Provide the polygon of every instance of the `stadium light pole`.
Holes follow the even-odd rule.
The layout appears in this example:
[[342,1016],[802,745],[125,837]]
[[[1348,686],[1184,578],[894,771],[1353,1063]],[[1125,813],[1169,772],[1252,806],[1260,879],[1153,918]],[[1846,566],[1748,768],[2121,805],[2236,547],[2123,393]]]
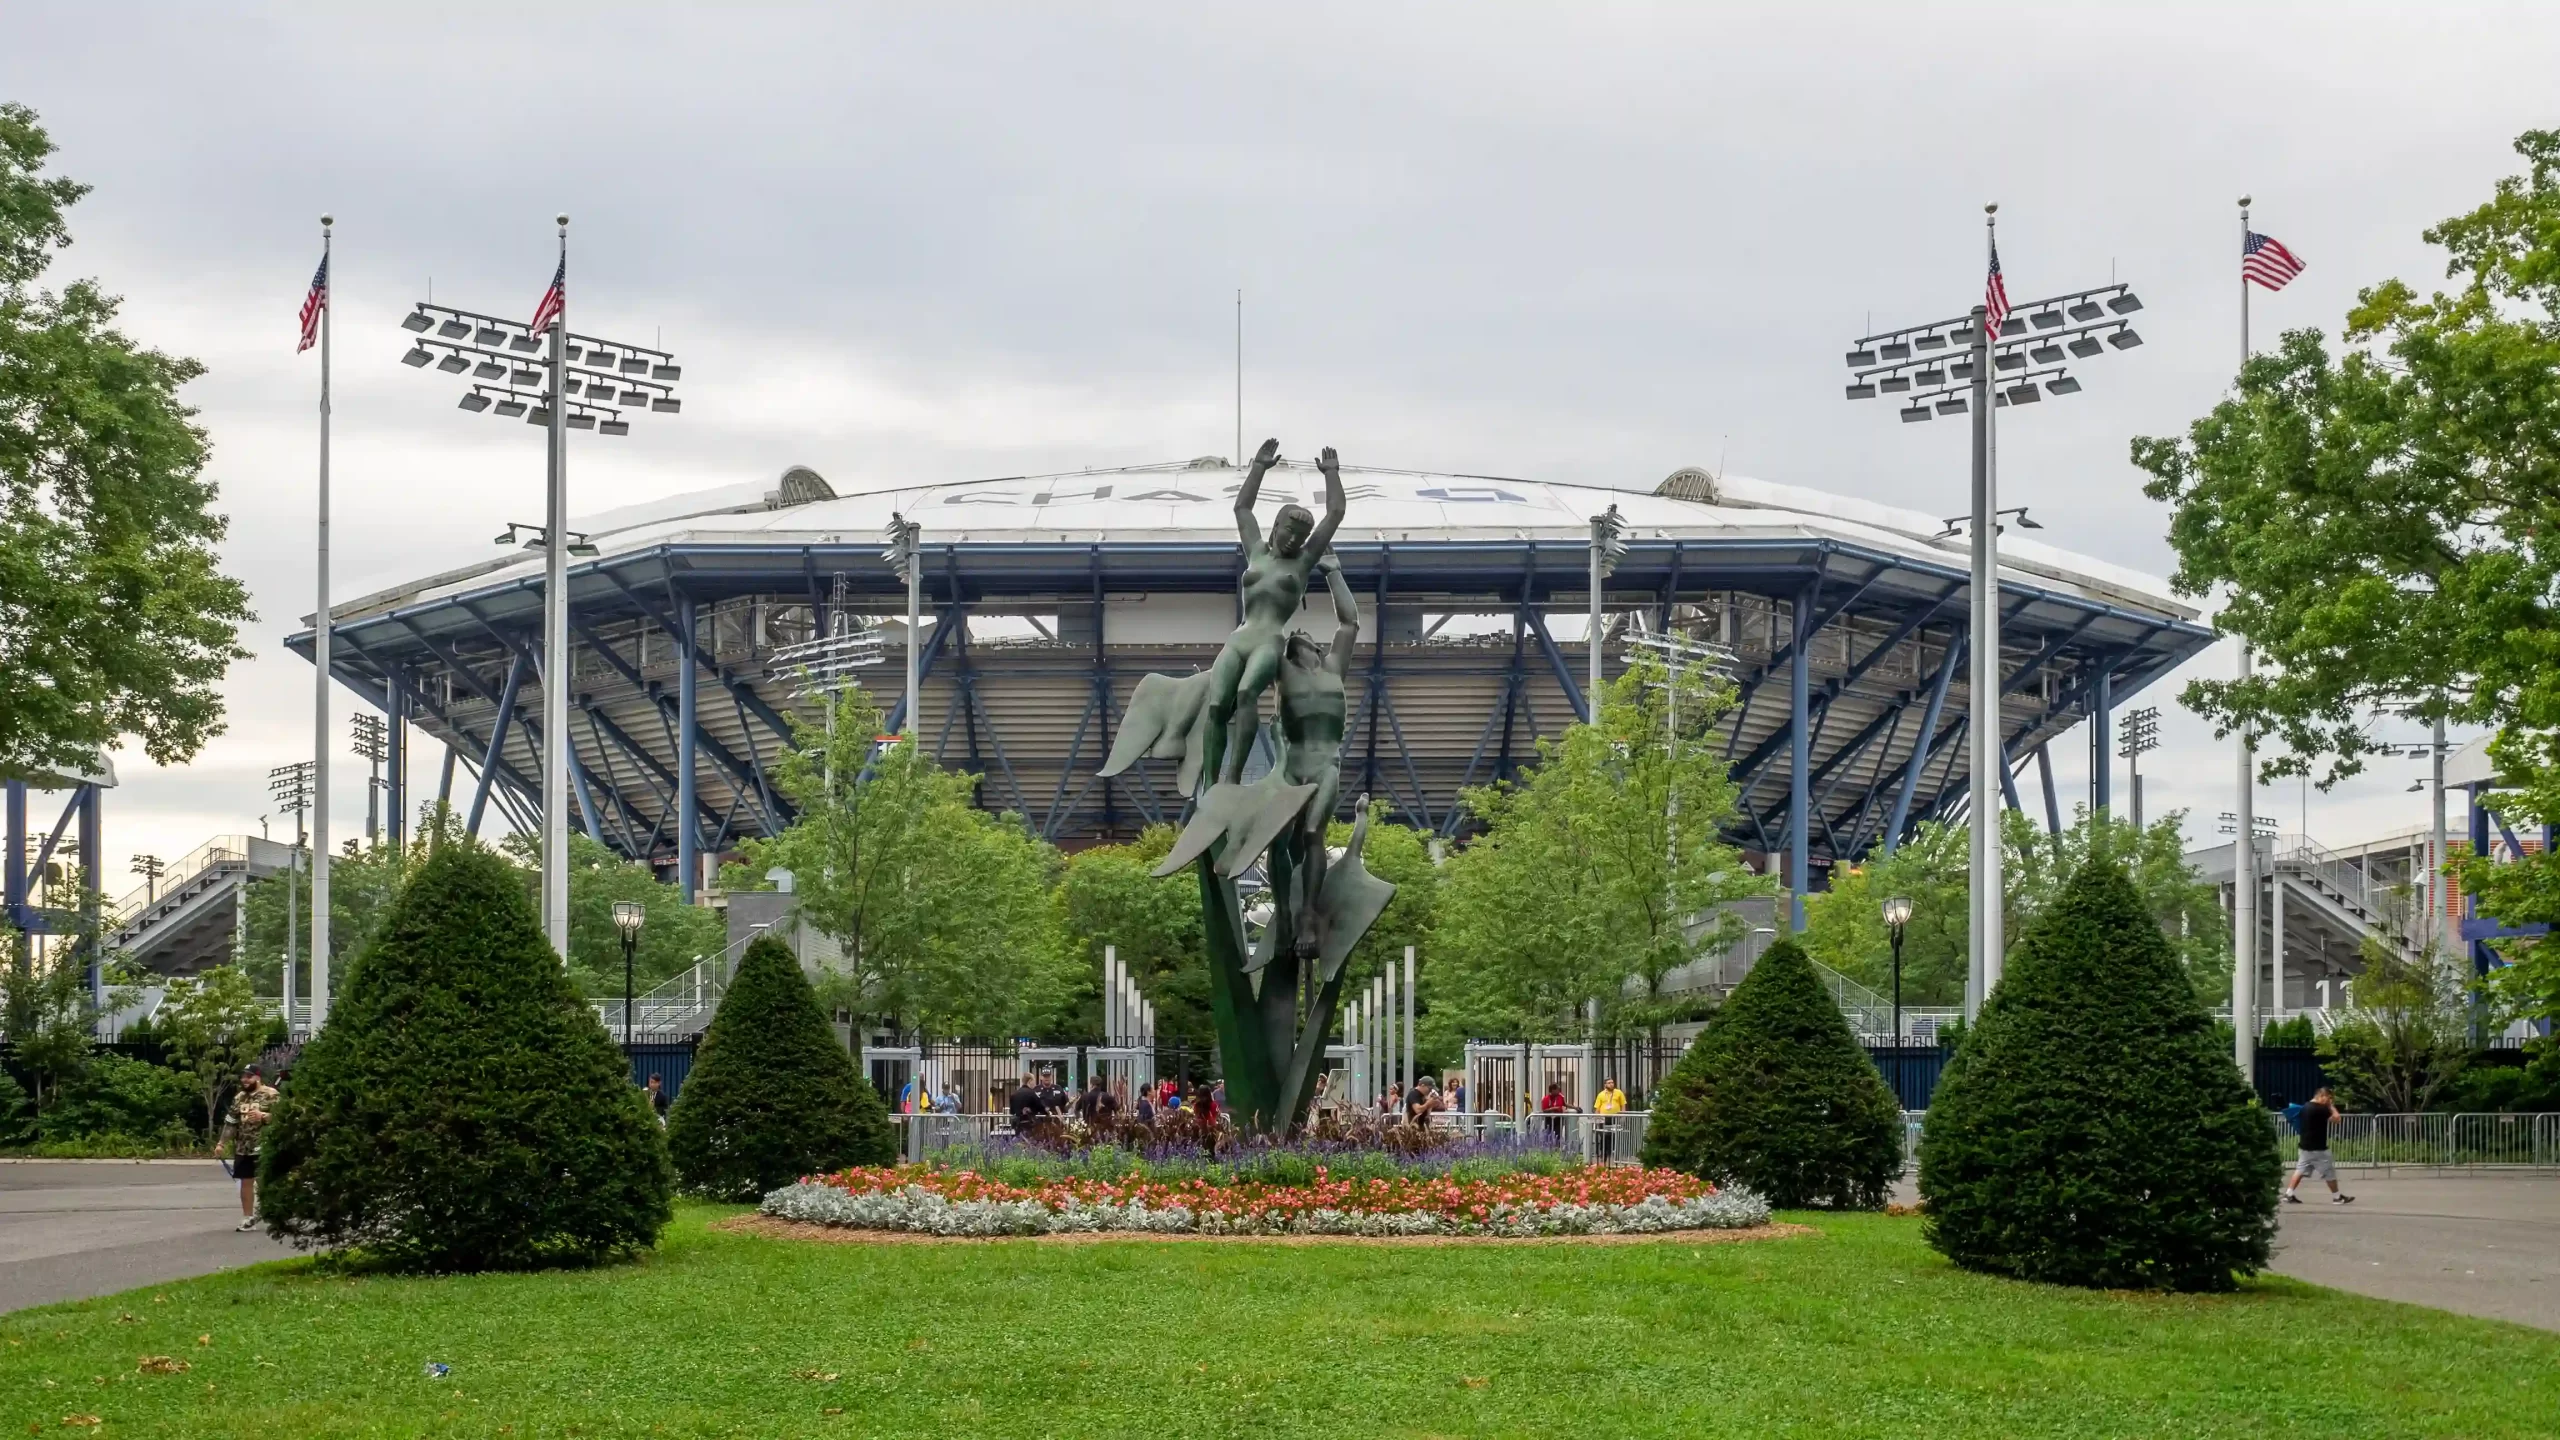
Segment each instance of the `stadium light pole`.
[[2137,832],[2143,828],[2145,821],[2142,781],[2139,771],[2139,756],[2159,748],[2158,727],[2158,708],[2142,707],[2127,712],[2122,723],[2122,732],[2118,754],[2128,761],[2128,783],[2131,799],[2133,825]]
[[1600,714],[1603,675],[1603,583],[1628,551],[1623,539],[1624,521],[1614,502],[1605,512],[1590,519],[1588,664],[1589,674],[1587,722],[1597,724]]
[[305,760],[273,768],[268,773],[270,795],[279,809],[291,812],[296,820],[296,840],[289,854],[286,904],[288,924],[287,946],[281,969],[280,998],[281,1011],[290,1034],[293,1019],[294,963],[299,944],[298,919],[300,861],[307,838],[303,817],[313,801],[315,762]]
[[920,654],[919,641],[921,597],[920,524],[894,512],[884,532],[885,547],[881,555],[907,585],[907,620],[903,701],[904,735],[913,736],[920,730]]
[[[411,367],[473,377],[458,408],[503,419],[522,418],[546,429],[546,519],[540,540],[545,560],[541,661],[542,709],[540,842],[542,915],[546,935],[565,964],[568,951],[567,875],[571,676],[566,563],[581,547],[567,529],[566,432],[579,429],[616,437],[630,434],[626,413],[679,414],[682,404],[673,392],[682,370],[667,350],[573,333],[567,329],[565,267],[568,214],[555,215],[560,258],[554,280],[536,310],[538,325],[421,301],[400,323],[416,337],[402,361]],[[499,543],[509,543],[522,527],[513,525]]]
[[[1999,980],[2004,952],[2002,859],[1997,822],[2003,803],[1999,782],[2007,763],[2000,711],[2002,676],[1997,556],[2000,510],[1997,497],[1995,412],[2081,391],[2069,363],[2143,343],[2126,317],[2143,307],[2126,282],[2009,305],[1994,334],[1986,306],[1974,306],[1970,314],[1860,337],[1846,354],[1852,377],[1845,397],[1854,401],[1893,395],[1911,397],[1898,413],[1906,424],[1969,413],[1972,420],[1970,684],[1970,951],[1965,1011],[1969,1021]],[[1996,267],[1996,204],[1985,206],[1987,244]]]

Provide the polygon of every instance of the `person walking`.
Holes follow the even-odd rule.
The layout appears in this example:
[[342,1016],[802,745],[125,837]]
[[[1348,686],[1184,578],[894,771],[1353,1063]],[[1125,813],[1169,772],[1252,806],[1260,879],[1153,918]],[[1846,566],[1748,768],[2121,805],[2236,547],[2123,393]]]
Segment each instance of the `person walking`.
[[2315,1177],[2325,1181],[2333,1204],[2343,1205],[2353,1203],[2354,1197],[2341,1192],[2330,1147],[2329,1126],[2346,1112],[2335,1100],[2329,1087],[2322,1086],[2303,1108],[2297,1121],[2298,1159],[2295,1171],[2284,1192],[2285,1202],[2292,1204],[2303,1204],[2297,1192],[2304,1177]]
[[237,1180],[242,1219],[236,1230],[246,1233],[258,1227],[256,1191],[259,1138],[279,1094],[274,1088],[265,1084],[259,1067],[251,1066],[243,1072],[238,1090],[222,1124],[217,1144],[217,1156],[227,1153],[232,1173]]
[[1046,1112],[1034,1075],[1026,1073],[1009,1096],[1007,1104],[1013,1130],[1018,1135],[1028,1135],[1045,1116]]
[[665,1091],[662,1075],[654,1072],[647,1077],[645,1093],[651,1108],[661,1126],[665,1125],[671,1102]]

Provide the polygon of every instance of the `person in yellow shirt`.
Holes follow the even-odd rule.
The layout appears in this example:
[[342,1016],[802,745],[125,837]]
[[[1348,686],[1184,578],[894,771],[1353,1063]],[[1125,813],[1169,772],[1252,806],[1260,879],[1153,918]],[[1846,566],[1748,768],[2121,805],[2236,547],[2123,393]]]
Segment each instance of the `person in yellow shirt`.
[[1599,1117],[1597,1138],[1599,1158],[1605,1162],[1614,1160],[1615,1133],[1618,1127],[1616,1117],[1626,1111],[1626,1097],[1613,1078],[1606,1078],[1593,1103],[1593,1111]]

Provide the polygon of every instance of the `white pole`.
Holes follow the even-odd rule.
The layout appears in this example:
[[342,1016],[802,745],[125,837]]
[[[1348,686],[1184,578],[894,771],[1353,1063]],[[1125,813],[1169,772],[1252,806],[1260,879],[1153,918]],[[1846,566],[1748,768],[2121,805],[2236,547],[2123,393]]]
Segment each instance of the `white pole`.
[[1591,522],[1588,563],[1589,581],[1588,614],[1588,664],[1589,674],[1587,700],[1590,722],[1596,724],[1600,715],[1603,672],[1602,627],[1603,623],[1602,590],[1603,585],[1602,558],[1604,520],[1595,516]]
[[1400,1097],[1401,1089],[1397,1072],[1397,1022],[1398,986],[1395,966],[1391,961],[1383,966],[1384,1000],[1382,1015],[1385,1025],[1382,1077],[1384,1088],[1393,1088]]
[[[329,835],[331,638],[330,567],[330,453],[332,321],[334,277],[327,275],[321,314],[321,383],[317,526],[317,601],[314,642],[315,692],[311,1009],[311,1027],[315,1033],[326,1021],[329,991],[330,841]],[[324,268],[333,250],[333,219],[323,215]]]
[[[1973,500],[1972,599],[1973,603],[1969,738],[1972,941],[1966,1002],[1969,1021],[1999,982],[2002,967],[2004,902],[2000,827],[2003,819],[2002,775],[2000,609],[1997,551],[1996,413],[1998,394],[1993,356],[1996,341],[1986,312],[1975,363],[1981,381]],[[1996,255],[1996,204],[1986,206],[1987,260]]]
[[[2245,731],[2237,735],[2238,765],[2234,847],[2234,970],[2232,993],[2235,1062],[2244,1078],[2254,1083],[2257,893],[2254,815],[2255,752]],[[2251,650],[2244,640],[2239,653],[2239,677],[2245,681],[2251,674]]]
[[1409,1091],[1417,1079],[1414,1031],[1415,1017],[1416,947],[1407,945],[1403,954],[1404,967],[1403,1058],[1404,1086]]
[[917,528],[900,515],[895,517],[900,526],[900,547],[907,585],[907,626],[904,681],[906,701],[906,734],[912,738],[921,734],[920,655],[921,591],[921,562]]
[[2421,934],[2431,949],[2442,949],[2447,893],[2442,872],[2447,860],[2447,813],[2444,782],[2446,754],[2445,726],[2442,717],[2433,721],[2431,750],[2432,816],[2427,889],[2428,920]]
[[2269,889],[2271,920],[2270,961],[2271,983],[2266,1012],[2274,1021],[2285,1019],[2286,907],[2282,875],[2273,862],[2274,847],[2270,846]]
[[[568,698],[572,683],[567,620],[567,521],[565,347],[566,337],[565,265],[567,214],[556,216],[563,281],[561,301],[551,334],[551,391],[547,495],[543,662],[542,813],[541,817],[542,913],[546,936],[565,964],[569,947],[567,875],[568,822],[567,751],[573,741],[569,733]],[[701,883],[696,875],[683,877],[688,894]]]
[[1106,945],[1103,957],[1103,1015],[1105,1045],[1120,1044],[1124,1032],[1121,1022],[1121,1007],[1124,1001],[1121,991],[1119,967],[1114,946]]

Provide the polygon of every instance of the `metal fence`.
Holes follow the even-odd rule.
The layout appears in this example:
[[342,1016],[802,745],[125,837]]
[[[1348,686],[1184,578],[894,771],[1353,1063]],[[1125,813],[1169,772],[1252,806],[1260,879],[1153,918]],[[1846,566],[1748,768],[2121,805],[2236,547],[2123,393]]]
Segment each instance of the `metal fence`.
[[[2330,1124],[2330,1152],[2337,1165],[2372,1169],[2402,1167],[2510,1169],[2560,1169],[2560,1113],[2465,1113],[2349,1114],[2334,1118]],[[2281,1152],[2289,1164],[2297,1157],[2300,1143],[2281,1113],[2273,1115]]]

